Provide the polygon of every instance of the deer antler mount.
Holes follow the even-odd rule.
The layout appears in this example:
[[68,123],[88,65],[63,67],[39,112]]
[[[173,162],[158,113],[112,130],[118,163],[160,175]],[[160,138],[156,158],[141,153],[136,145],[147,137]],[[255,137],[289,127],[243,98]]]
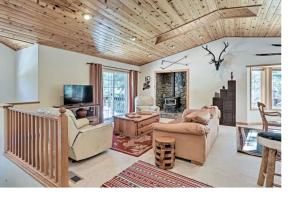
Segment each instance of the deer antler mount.
[[216,60],[216,58],[214,54],[209,50],[207,44],[206,47],[201,46],[203,47],[202,48],[206,50],[207,52],[208,50],[209,55],[213,56],[212,57],[211,62],[210,60],[209,64],[215,64],[216,70],[218,71],[221,64],[224,60],[224,57],[222,60],[222,54],[225,53],[227,48],[228,48],[229,44],[228,42],[223,42],[225,46],[224,48],[221,52],[218,58],[218,60]]

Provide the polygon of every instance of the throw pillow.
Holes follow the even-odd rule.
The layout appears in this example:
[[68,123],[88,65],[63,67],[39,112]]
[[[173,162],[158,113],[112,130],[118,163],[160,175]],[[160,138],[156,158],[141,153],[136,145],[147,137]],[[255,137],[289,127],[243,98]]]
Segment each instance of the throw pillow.
[[184,122],[192,122],[199,123],[205,125],[207,125],[208,124],[211,117],[210,113],[208,111],[204,110],[197,110],[199,111],[195,111],[188,114],[184,117]]

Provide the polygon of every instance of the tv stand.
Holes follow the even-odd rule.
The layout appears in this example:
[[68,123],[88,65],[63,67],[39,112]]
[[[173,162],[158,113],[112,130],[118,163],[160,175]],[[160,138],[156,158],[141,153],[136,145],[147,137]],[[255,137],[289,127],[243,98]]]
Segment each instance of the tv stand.
[[57,108],[63,107],[72,111],[76,117],[76,118],[80,118],[76,115],[76,111],[79,109],[83,109],[87,110],[87,114],[85,118],[87,118],[89,121],[91,125],[96,125],[100,123],[99,118],[100,115],[99,110],[100,104],[76,104],[72,105],[68,105],[54,106],[52,107]]

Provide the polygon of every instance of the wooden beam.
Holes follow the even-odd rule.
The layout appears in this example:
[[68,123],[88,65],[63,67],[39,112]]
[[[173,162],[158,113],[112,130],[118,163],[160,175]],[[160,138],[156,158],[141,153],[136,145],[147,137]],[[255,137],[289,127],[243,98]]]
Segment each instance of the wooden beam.
[[237,18],[254,17],[257,15],[258,9],[261,5],[252,5],[250,6],[235,7],[229,8],[225,8],[213,11],[192,21],[178,27],[169,31],[158,36],[156,40],[156,45],[160,43],[171,39],[181,35],[185,34],[202,26],[204,26],[212,23],[218,20],[223,19]]
[[0,43],[1,43],[11,49],[15,51],[25,48],[26,48],[32,45],[31,43],[24,42],[12,39],[7,38],[0,35]]
[[12,46],[0,40],[0,43],[13,50],[16,51],[16,49]]

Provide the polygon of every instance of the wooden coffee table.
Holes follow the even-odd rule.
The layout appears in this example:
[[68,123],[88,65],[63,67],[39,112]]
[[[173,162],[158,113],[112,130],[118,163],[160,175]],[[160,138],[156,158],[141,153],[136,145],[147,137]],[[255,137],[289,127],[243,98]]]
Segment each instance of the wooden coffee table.
[[121,135],[129,137],[137,137],[142,135],[147,134],[152,132],[152,129],[151,124],[159,121],[160,118],[158,113],[152,113],[154,114],[145,115],[141,115],[141,117],[137,118],[129,118],[125,116],[114,116],[114,133],[118,135]]

